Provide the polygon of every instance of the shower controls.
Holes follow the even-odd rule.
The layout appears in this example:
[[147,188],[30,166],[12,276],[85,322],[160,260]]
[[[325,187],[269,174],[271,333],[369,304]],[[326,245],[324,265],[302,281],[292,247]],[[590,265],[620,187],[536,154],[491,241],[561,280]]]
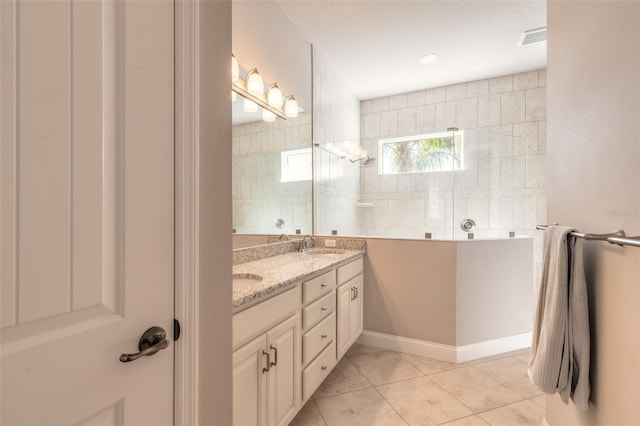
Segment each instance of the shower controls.
[[466,218],[461,221],[460,226],[462,230],[468,233],[472,232],[475,228],[476,224],[474,220],[469,218]]

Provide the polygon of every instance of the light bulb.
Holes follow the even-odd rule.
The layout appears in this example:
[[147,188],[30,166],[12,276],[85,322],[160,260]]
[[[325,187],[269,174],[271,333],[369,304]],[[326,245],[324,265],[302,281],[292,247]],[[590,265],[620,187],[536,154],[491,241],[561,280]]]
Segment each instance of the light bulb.
[[238,61],[234,55],[232,55],[232,60],[231,77],[233,83],[239,79],[239,65]]
[[280,89],[277,84],[278,83],[273,83],[268,90],[268,104],[273,107],[281,108],[283,100],[282,93]]
[[243,108],[245,112],[257,112],[258,110],[258,105],[252,101],[248,99],[245,98],[243,104]]
[[258,72],[259,71],[255,68],[250,70],[247,76],[247,89],[249,93],[257,97],[262,99],[264,95],[264,83],[262,77]]
[[298,106],[297,102],[293,96],[294,95],[291,95],[286,98],[284,106],[285,115],[290,118],[296,118],[298,115]]
[[273,112],[269,111],[270,110],[263,109],[262,113],[262,117],[263,121],[268,122],[272,122],[275,120],[276,116]]
[[232,103],[236,101],[237,100],[237,96],[236,91],[235,93],[232,89],[231,93],[231,97]]

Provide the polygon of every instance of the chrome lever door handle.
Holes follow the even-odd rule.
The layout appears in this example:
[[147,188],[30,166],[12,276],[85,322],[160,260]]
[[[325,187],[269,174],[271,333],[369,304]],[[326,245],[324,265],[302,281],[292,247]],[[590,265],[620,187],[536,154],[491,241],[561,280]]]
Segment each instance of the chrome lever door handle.
[[134,361],[144,356],[150,356],[161,350],[166,349],[169,345],[165,330],[161,327],[156,326],[150,328],[144,332],[140,339],[138,347],[139,348],[139,352],[131,354],[121,354],[119,360],[122,362],[129,362]]

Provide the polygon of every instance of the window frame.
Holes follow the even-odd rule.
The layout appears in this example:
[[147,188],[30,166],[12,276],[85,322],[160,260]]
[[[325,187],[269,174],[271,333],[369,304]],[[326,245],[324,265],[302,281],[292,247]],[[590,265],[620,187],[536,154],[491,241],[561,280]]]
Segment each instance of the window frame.
[[455,162],[453,168],[447,168],[427,170],[417,170],[406,172],[384,172],[384,165],[385,159],[383,154],[384,150],[383,146],[390,143],[407,142],[425,139],[435,139],[445,137],[452,137],[452,131],[439,132],[398,137],[379,139],[378,142],[378,175],[398,175],[414,173],[423,173],[446,172],[465,170],[464,139],[464,130],[456,130],[453,134],[454,138],[459,138],[459,151],[460,153],[459,166],[455,167]]

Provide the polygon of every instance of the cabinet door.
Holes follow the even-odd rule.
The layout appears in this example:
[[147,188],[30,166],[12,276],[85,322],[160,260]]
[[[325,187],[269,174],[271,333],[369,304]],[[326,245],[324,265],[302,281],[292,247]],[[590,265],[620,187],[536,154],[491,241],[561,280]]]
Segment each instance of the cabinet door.
[[287,425],[294,417],[301,402],[300,391],[300,354],[301,350],[300,329],[300,315],[297,314],[272,329],[267,334],[267,349],[270,353],[270,370],[268,376],[268,426]]
[[355,288],[355,298],[351,301],[350,320],[350,339],[353,344],[362,332],[363,330],[363,276],[359,274],[349,285]]
[[351,303],[354,296],[354,291],[350,281],[337,289],[337,359],[339,360],[349,348],[351,344],[351,313]]
[[261,426],[266,424],[266,395],[267,373],[262,371],[266,366],[266,355],[262,352],[266,350],[266,337],[263,335],[248,343],[233,353],[233,424],[240,426]]

